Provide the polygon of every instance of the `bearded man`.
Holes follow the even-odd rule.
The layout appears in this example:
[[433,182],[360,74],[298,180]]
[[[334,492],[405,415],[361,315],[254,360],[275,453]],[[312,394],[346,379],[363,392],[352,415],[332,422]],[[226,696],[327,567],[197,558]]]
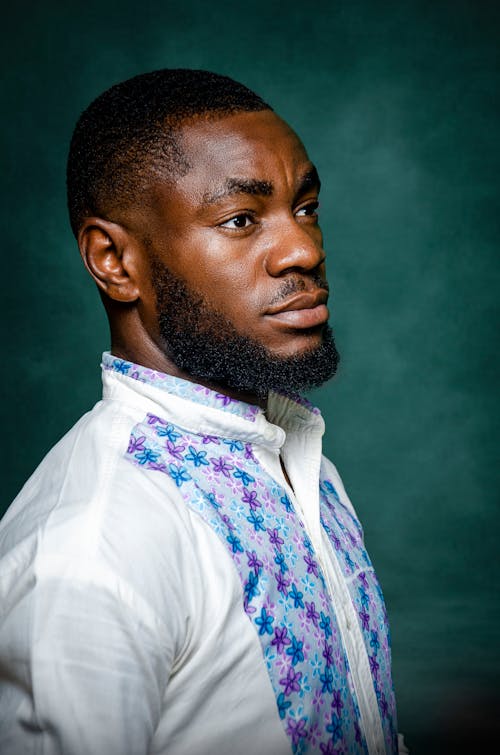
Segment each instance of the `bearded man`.
[[0,532],[2,622],[0,636],[2,689],[0,748],[4,754],[85,755],[288,755],[292,753],[397,753],[398,747],[387,620],[382,594],[363,543],[362,530],[336,470],[320,453],[324,424],[319,411],[298,395],[334,375],[338,358],[328,320],[325,256],[318,220],[319,177],[298,137],[261,98],[233,80],[206,71],[160,70],[118,84],[97,98],[82,115],[73,134],[68,164],[69,217],[86,267],[96,283],[110,321],[111,350],[103,355],[103,398],[49,453],[6,514]]

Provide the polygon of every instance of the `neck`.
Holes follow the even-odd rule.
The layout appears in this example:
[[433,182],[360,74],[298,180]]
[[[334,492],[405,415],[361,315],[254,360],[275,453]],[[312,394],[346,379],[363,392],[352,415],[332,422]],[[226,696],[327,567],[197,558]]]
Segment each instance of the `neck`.
[[189,374],[176,366],[171,359],[155,346],[152,349],[152,344],[145,342],[138,348],[131,347],[112,340],[111,353],[115,356],[127,361],[135,363],[147,368],[201,385],[211,390],[239,401],[258,406],[265,409],[267,405],[267,398],[258,396],[251,392],[234,389],[228,386]]

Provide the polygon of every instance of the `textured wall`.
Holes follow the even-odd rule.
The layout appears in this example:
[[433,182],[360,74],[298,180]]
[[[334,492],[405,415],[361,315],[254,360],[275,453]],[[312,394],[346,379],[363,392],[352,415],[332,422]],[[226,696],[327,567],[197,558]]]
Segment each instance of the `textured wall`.
[[499,235],[498,188],[500,179],[498,121],[500,15],[498,2],[349,0],[325,2],[149,2],[56,2],[49,0],[2,12],[5,81],[2,85],[3,200],[1,205],[4,333],[3,487],[5,507],[48,448],[99,395],[98,357],[109,341],[98,298],[81,265],[65,216],[64,163],[72,127],[81,110],[105,87],[139,72],[165,66],[202,67],[235,76],[260,93],[294,126],[305,142],[323,177],[322,219],[334,292],[333,322],[344,361],[338,378],[313,396],[328,420],[327,452],[335,459],[364,524],[367,542],[386,594],[392,622],[395,678],[401,725],[415,753],[452,752],[480,752],[479,740],[490,741],[499,716],[492,713],[499,696],[493,685],[500,669],[497,626],[499,621],[496,487],[494,377],[498,361],[494,325],[498,296],[498,266],[494,257]]

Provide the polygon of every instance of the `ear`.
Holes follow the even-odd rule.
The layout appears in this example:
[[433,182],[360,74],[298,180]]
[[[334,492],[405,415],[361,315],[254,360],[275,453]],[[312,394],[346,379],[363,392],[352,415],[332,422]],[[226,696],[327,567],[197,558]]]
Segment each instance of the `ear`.
[[121,225],[96,217],[91,217],[86,219],[78,235],[78,242],[82,258],[87,269],[99,287],[107,296],[116,301],[126,303],[132,303],[139,298],[139,284],[138,247],[130,235]]

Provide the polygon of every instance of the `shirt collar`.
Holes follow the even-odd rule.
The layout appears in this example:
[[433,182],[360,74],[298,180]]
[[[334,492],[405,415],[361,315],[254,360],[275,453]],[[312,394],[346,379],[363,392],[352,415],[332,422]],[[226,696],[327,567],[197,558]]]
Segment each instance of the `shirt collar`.
[[219,434],[226,432],[229,438],[237,429],[251,440],[261,436],[266,445],[282,446],[288,433],[303,432],[312,432],[321,436],[324,431],[324,423],[319,410],[301,396],[285,396],[274,393],[270,394],[266,411],[260,407],[237,400],[216,392],[196,383],[153,370],[117,357],[108,352],[103,352],[101,365],[105,373],[112,374],[132,386],[134,380],[137,391],[146,391],[149,396],[154,395],[159,404],[171,403],[169,399],[173,397],[199,406],[200,414],[209,421],[213,421],[214,429]]

